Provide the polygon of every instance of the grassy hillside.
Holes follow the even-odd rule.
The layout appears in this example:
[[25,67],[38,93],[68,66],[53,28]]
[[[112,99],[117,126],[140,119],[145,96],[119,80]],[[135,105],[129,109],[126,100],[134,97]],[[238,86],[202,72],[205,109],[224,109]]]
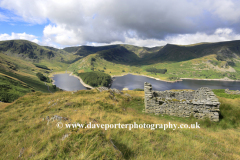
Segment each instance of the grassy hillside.
[[[17,58],[5,55],[5,54],[0,53],[0,74],[11,79],[25,83],[25,84],[31,88],[36,91],[49,92],[47,87],[44,82],[41,81],[35,74],[39,72],[45,74],[46,76],[51,72],[48,70],[37,67],[31,62]],[[50,91],[54,92],[55,91],[52,87],[52,85],[53,84],[49,83],[46,84],[50,86]]]
[[[145,48],[147,47],[139,47],[128,45],[123,45],[113,48],[97,52],[79,60],[70,65],[69,69],[76,72],[79,71],[90,71],[89,68],[93,68],[98,71],[103,71],[111,75],[119,75],[128,73],[145,75],[165,80],[176,80],[180,78],[189,78],[212,79],[220,79],[226,77],[230,79],[236,80],[240,79],[240,41],[229,41],[231,42],[206,43],[184,46],[173,45],[169,44],[163,47]],[[148,72],[149,68],[153,68],[156,70],[163,69],[167,69],[166,74],[161,74]],[[91,62],[90,58],[95,58],[97,61]]]
[[[222,116],[221,121],[216,123],[205,120],[197,120],[193,118],[183,118],[161,115],[146,114],[142,112],[144,105],[142,91],[127,91],[122,94],[111,93],[107,91],[99,93],[96,89],[89,91],[79,91],[73,94],[70,92],[60,92],[53,94],[36,92],[28,94],[5,108],[0,110],[0,147],[1,145],[0,155],[2,159],[17,159],[20,155],[22,159],[240,159],[239,146],[240,139],[239,128],[239,117],[240,110],[239,105],[240,99],[232,99],[220,98],[221,104],[220,108]],[[130,124],[135,122],[138,124],[174,124],[192,124],[198,122],[200,125],[200,129],[165,129],[157,129],[153,130],[149,129],[110,129],[106,130],[102,129],[70,129],[64,128],[60,129],[56,127],[57,120],[47,122],[46,117],[52,117],[56,115],[67,118],[61,122],[65,124],[69,123],[94,124]]]
[[31,42],[24,40],[10,40],[8,41],[1,41],[0,44],[0,52],[4,53],[8,55],[14,55],[21,58],[30,60],[30,59],[37,62],[42,59],[49,59],[49,60],[57,57],[57,53],[44,47],[38,45],[32,42]]
[[[68,47],[63,49],[58,49],[46,46],[40,46],[32,42],[20,40],[13,40],[9,41],[4,41],[0,42],[0,51],[6,55],[27,61],[42,66],[46,66],[54,72],[65,71],[67,70],[77,72],[87,72],[92,70],[97,71],[103,71],[111,75],[119,75],[128,73],[137,74],[141,74],[165,80],[176,80],[180,78],[191,78],[214,79],[224,78],[226,77],[230,79],[236,80],[240,79],[240,47],[239,49],[240,41],[236,41],[213,43],[205,43],[183,46],[169,44],[165,46],[151,48],[134,46],[125,44],[95,47],[91,46]],[[165,74],[150,72],[148,71],[152,68],[156,70],[167,69]],[[93,57],[97,61],[90,61]]]
[[225,60],[233,58],[237,58],[240,54],[240,50],[239,45],[240,47],[240,42],[239,40],[237,41],[222,42],[214,43],[206,43],[191,45],[183,46],[168,44],[158,51],[158,53],[153,57],[151,58],[157,58],[162,61],[181,61],[188,60],[205,56],[213,54],[215,54],[226,58],[222,60]]
[[146,47],[133,46],[133,45],[122,44],[121,46],[122,46],[131,52],[135,53],[139,58],[144,58],[150,56],[150,55],[158,52],[162,47],[163,46],[158,47],[154,47],[150,48]]
[[0,73],[0,101],[5,102],[12,102],[22,96],[30,92],[35,90],[29,86],[25,83],[23,82],[6,75]]
[[[62,70],[66,69],[69,64],[70,63],[79,57],[70,53],[63,51],[65,50],[58,49],[51,47],[45,46],[41,46],[35,43],[25,40],[10,40],[8,41],[0,41],[0,53],[13,57],[24,60],[30,62],[39,63],[40,65],[43,64],[51,65],[53,69]],[[55,66],[60,66],[61,67],[57,67]]]
[[41,81],[36,75],[37,73],[42,74],[46,77],[52,72],[54,72],[66,70],[69,65],[64,61],[71,61],[78,56],[75,56],[62,50],[55,49],[51,47],[46,47],[40,46],[34,43],[24,40],[12,40],[8,41],[0,41],[0,70],[1,80],[0,101],[11,102],[27,93],[34,91],[50,92],[54,92],[58,90],[51,84],[49,80],[46,82]]
[[[120,75],[130,73],[132,74],[145,75],[157,78],[164,80],[174,80],[182,78],[218,79],[222,78],[227,77],[234,80],[240,79],[240,59],[238,58],[233,60],[235,64],[234,66],[226,65],[221,65],[227,63],[217,60],[215,55],[210,55],[199,58],[178,62],[160,62],[152,64],[146,65],[131,65],[116,63],[113,61],[108,61],[103,58],[98,54],[93,54],[81,59],[70,65],[69,70],[76,72],[88,72],[92,70],[97,71],[102,71],[113,76],[114,75]],[[164,74],[151,72],[147,72],[149,68],[163,69],[167,69],[167,72]],[[93,57],[96,61],[91,61]],[[215,64],[216,61],[220,64]]]
[[97,53],[95,52],[106,50],[117,47],[119,45],[111,45],[109,46],[87,46],[71,47],[67,47],[63,49],[64,51],[75,54],[76,55],[82,56],[84,57],[89,55],[92,54]]

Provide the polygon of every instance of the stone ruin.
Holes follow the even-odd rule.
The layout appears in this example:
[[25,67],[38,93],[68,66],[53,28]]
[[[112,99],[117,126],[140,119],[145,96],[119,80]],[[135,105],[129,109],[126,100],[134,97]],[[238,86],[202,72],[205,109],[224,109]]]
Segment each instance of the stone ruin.
[[179,90],[153,91],[152,89],[152,85],[149,83],[145,82],[144,84],[145,100],[145,113],[166,114],[174,116],[185,117],[190,117],[192,114],[195,118],[200,119],[208,118],[212,121],[219,121],[219,116],[220,108],[219,110],[220,103],[215,95],[210,88],[206,87],[203,87],[196,90]]

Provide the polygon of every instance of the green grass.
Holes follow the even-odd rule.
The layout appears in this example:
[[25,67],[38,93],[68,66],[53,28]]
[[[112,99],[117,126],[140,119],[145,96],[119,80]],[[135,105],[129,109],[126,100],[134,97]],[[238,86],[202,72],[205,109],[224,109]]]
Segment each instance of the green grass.
[[240,98],[240,95],[234,94],[229,94],[225,93],[225,89],[213,89],[214,94],[220,97],[222,97],[230,99]]
[[[143,113],[144,104],[143,99],[144,91],[124,91],[132,97],[118,94],[115,94],[115,100],[109,92],[99,92],[95,90],[90,91],[79,91],[73,94],[70,92],[58,92],[53,94],[37,92],[28,94],[20,98],[11,105],[0,111],[0,134],[1,138],[0,143],[1,148],[0,155],[2,159],[16,159],[22,147],[24,147],[22,159],[239,159],[239,135],[239,107],[237,103],[240,99],[230,99],[220,98],[222,117],[218,123],[188,118],[183,118],[164,115],[164,116]],[[51,121],[47,126],[47,121],[42,119],[48,116],[52,116],[57,115],[70,118],[72,121],[61,121],[64,123],[81,123],[86,125],[90,122],[97,124],[127,124],[136,122],[138,124],[168,124],[169,122],[176,124],[190,124],[196,122],[200,124],[201,129],[178,129],[174,130],[170,129],[165,130],[161,129],[157,129],[153,130],[149,129],[110,129],[106,130],[102,129],[58,129],[56,126],[57,121]],[[62,141],[62,137],[66,134],[70,135]]]
[[[7,72],[3,70],[0,70],[1,73],[5,74],[18,79],[24,82],[36,90],[36,91],[49,92],[47,88],[47,87],[44,82],[40,81],[37,77],[38,76],[34,77],[25,76],[23,75],[10,72]],[[50,89],[53,93],[54,91],[51,86]]]
[[27,93],[31,92],[33,89],[30,87],[18,81],[2,75],[0,75],[0,101],[5,102],[12,102],[22,96],[26,94]]

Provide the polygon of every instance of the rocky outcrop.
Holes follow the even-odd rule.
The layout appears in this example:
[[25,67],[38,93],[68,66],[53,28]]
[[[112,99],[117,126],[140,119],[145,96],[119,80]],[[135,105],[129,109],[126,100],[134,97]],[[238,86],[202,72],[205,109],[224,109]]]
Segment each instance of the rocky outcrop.
[[104,86],[100,87],[95,88],[100,92],[105,91],[109,91],[113,93],[119,94],[123,94],[120,90],[113,88],[102,87]]
[[170,90],[164,91],[153,91],[152,89],[152,85],[149,83],[145,82],[144,84],[145,100],[145,113],[165,114],[182,117],[189,117],[192,115],[196,118],[202,119],[207,118],[208,118],[212,121],[219,121],[219,114],[220,110],[219,109],[220,103],[215,95],[210,88],[205,87],[199,88],[199,89],[195,91],[191,90],[178,90],[174,91]]
[[234,91],[234,90],[225,89],[225,93],[230,94],[240,94],[240,91],[238,90]]

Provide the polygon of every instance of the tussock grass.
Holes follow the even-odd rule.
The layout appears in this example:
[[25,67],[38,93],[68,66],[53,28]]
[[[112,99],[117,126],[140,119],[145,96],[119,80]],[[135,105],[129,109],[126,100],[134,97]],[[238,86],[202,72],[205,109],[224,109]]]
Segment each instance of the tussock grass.
[[[12,104],[0,110],[0,134],[1,138],[0,143],[0,155],[2,159],[17,159],[20,151],[24,146],[23,159],[240,159],[239,146],[240,136],[238,119],[233,119],[239,116],[239,99],[228,99],[219,97],[221,104],[221,113],[223,116],[220,122],[207,124],[207,120],[198,120],[191,118],[183,118],[161,115],[146,114],[142,112],[144,105],[143,97],[144,91],[124,91],[123,95],[119,95],[115,94],[115,98],[107,91],[101,93],[96,90],[80,91],[75,93],[69,92],[57,92],[53,94],[37,92],[28,94],[20,98]],[[58,129],[56,126],[57,121],[51,121],[47,126],[47,121],[42,119],[47,116],[51,117],[57,115],[64,117],[68,117],[69,121],[61,121],[64,123],[81,123],[86,125],[90,122],[98,124],[131,123],[135,122],[138,124],[148,123],[163,124],[173,123],[178,124],[190,124],[197,121],[200,125],[201,129],[178,129],[174,130],[170,129],[165,130],[161,129],[134,129],[130,130],[126,129],[110,129],[106,130],[102,129]],[[63,141],[62,139],[65,134],[70,134]],[[227,124],[226,127],[222,127],[223,122]],[[126,93],[132,96],[130,97],[124,95]]]

